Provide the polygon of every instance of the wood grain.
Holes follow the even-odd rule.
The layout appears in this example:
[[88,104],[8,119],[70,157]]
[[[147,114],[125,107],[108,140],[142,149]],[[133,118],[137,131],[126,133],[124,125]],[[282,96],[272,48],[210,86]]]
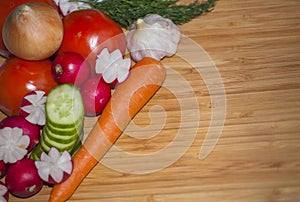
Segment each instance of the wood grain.
[[[263,202],[278,201],[293,202],[300,201],[300,45],[300,0],[282,0],[220,0],[213,12],[195,19],[188,23],[180,26],[183,35],[194,41],[205,50],[217,68],[226,91],[226,118],[222,134],[212,152],[204,159],[198,159],[199,151],[209,130],[212,113],[214,106],[204,78],[200,76],[188,62],[178,56],[163,60],[164,64],[178,73],[189,83],[196,96],[197,106],[189,111],[200,110],[199,128],[192,125],[187,127],[187,131],[196,131],[195,138],[182,156],[170,165],[160,170],[144,174],[135,174],[118,171],[100,163],[84,181],[69,201],[162,201]],[[163,130],[159,130],[160,122],[153,121],[154,126],[149,129],[147,135],[154,133],[154,137],[139,140],[137,136],[129,137],[134,132],[134,128],[129,129],[117,142],[116,146],[124,151],[134,154],[151,154],[164,148],[175,138],[180,126],[182,112],[177,98],[168,88],[162,88],[140,113],[134,118],[134,123],[141,127],[145,127],[151,123],[150,114],[155,121],[165,114]],[[162,160],[147,162],[140,162],[133,158],[129,158],[126,163],[120,160],[118,153],[112,152],[107,153],[121,162],[124,167],[134,165],[139,169],[163,164]],[[27,200],[29,201],[47,201],[50,191],[50,187],[44,187],[39,194]],[[93,125],[95,118],[87,118],[85,126],[86,135]],[[192,55],[194,50],[190,50],[187,44],[181,43],[180,47],[187,50]],[[159,108],[154,108],[149,115],[150,107],[159,105],[165,110],[164,114]],[[181,93],[184,100],[189,101],[189,94]],[[12,196],[10,201],[25,201]],[[177,153],[176,146],[173,152]]]

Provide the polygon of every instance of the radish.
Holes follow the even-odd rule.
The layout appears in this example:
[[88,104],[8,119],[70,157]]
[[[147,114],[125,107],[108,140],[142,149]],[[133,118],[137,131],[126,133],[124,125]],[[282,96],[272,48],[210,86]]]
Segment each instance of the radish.
[[27,148],[30,142],[30,138],[26,135],[23,135],[23,130],[20,128],[16,127],[12,128],[8,127],[4,127],[6,128],[0,129],[0,160],[3,160],[4,163],[14,163],[23,158],[28,152]]
[[51,148],[47,155],[44,151],[41,155],[40,161],[35,161],[35,164],[38,170],[38,173],[41,178],[41,179],[50,184],[56,184],[61,182],[65,180],[72,173],[73,167],[72,158],[69,152],[65,151],[61,154],[55,147],[51,147]]
[[55,58],[52,65],[52,75],[56,82],[60,84],[66,83],[70,83],[74,84],[79,87],[85,80],[87,80],[90,74],[91,69],[89,64],[87,60],[81,54],[73,52],[67,52],[57,55]]
[[7,169],[7,164],[4,163],[3,160],[0,160],[0,179],[4,177],[6,175]]
[[24,117],[19,115],[20,116],[13,116],[7,117],[0,122],[0,129],[4,128],[5,127],[11,127],[9,128],[17,127],[22,129],[23,131],[23,135],[25,135],[29,136],[30,140],[30,143],[27,149],[28,151],[28,152],[32,150],[35,145],[39,142],[40,136],[40,128],[38,125],[28,122]]
[[20,110],[20,114],[25,117],[26,120],[31,123],[40,125],[41,126],[45,125],[45,103],[47,98],[44,91],[36,90],[38,91],[33,91],[29,93],[24,96],[21,102]]
[[109,52],[107,48],[104,48],[101,52],[97,57],[95,68],[95,72],[102,75],[104,80],[106,83],[116,85],[114,84],[120,83],[126,80],[129,74],[130,69],[131,65],[131,61],[130,58],[127,58],[123,59],[122,52],[118,49],[117,49],[111,53]]
[[6,176],[5,181],[5,183],[10,193],[18,197],[25,198],[29,197],[34,195],[40,191],[43,185],[43,180],[39,177],[37,169],[35,165],[34,160],[27,158],[25,158],[9,166]]
[[111,96],[111,90],[109,84],[108,84],[99,76],[95,76],[90,78],[82,85],[82,86],[80,90],[82,95],[85,112],[86,117],[87,116],[96,116],[102,113],[103,110],[109,100]]
[[3,202],[7,202],[9,198],[9,193],[7,188],[3,182],[1,180],[0,183],[0,201]]

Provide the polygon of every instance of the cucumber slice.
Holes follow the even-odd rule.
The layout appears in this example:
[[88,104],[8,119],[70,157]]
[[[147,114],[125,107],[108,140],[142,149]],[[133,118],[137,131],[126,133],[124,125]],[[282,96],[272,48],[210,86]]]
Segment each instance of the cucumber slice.
[[80,138],[75,138],[74,140],[63,143],[59,143],[61,142],[51,140],[48,135],[47,136],[45,132],[44,134],[44,141],[42,143],[42,148],[45,149],[47,150],[45,151],[49,151],[51,147],[55,147],[57,149],[61,152],[65,151],[72,152],[73,148],[74,148],[76,143],[77,143],[77,139],[79,139]]
[[52,130],[50,130],[46,127],[44,127],[43,132],[45,136],[47,136],[48,139],[52,142],[54,142],[53,144],[55,144],[55,142],[61,143],[63,143],[67,144],[76,140],[77,139],[79,139],[79,133],[76,132],[72,134],[67,134],[69,135],[54,133],[50,131]]
[[46,121],[50,122],[54,127],[61,128],[65,127],[69,128],[73,128],[83,120],[84,116],[84,108],[82,98],[79,89],[75,86],[71,84],[61,84],[51,90],[47,97],[46,106]]
[[31,159],[36,161],[40,159],[40,156],[43,151],[41,147],[41,144],[39,144],[35,147],[34,148],[31,153],[30,152],[29,158],[31,158]]
[[40,138],[39,144],[35,147],[34,147],[29,156],[31,159],[35,160],[39,160],[42,152],[48,152],[50,150],[50,146],[46,145],[44,142],[44,137],[43,132]]
[[77,128],[71,128],[63,127],[65,128],[60,127],[62,128],[54,127],[52,124],[48,123],[47,123],[45,127],[50,131],[55,134],[59,134],[59,136],[70,136],[76,133],[80,133],[83,127],[83,123],[82,123],[75,127]]
[[[69,130],[75,128],[81,128],[81,125],[83,121],[83,119],[81,120],[77,120],[77,122],[70,123],[66,124],[58,123],[60,122],[55,122],[49,118],[48,118],[46,114],[46,121],[49,126],[55,129],[62,130]],[[84,117],[84,114],[82,114],[82,117]]]

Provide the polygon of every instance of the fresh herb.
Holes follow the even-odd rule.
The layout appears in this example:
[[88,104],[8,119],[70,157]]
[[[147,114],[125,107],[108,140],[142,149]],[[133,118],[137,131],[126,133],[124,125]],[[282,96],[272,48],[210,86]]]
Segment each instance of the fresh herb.
[[139,18],[142,18],[151,13],[154,14],[158,14],[163,17],[171,19],[174,23],[178,25],[183,24],[188,22],[194,18],[212,10],[215,6],[217,0],[209,0],[198,2],[200,1],[196,0],[194,2],[187,5],[177,5],[178,0],[155,0],[151,1],[147,0],[105,0],[101,1],[95,0],[72,0],[83,2],[88,4],[92,7],[96,9],[100,10],[108,15],[122,27],[127,28]]

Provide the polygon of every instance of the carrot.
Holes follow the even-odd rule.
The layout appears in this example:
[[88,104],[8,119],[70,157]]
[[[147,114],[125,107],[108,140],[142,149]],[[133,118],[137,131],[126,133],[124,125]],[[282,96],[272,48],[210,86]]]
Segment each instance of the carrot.
[[72,158],[74,167],[71,175],[63,182],[54,186],[50,194],[49,202],[60,202],[65,201],[70,198],[82,181],[97,164],[116,141],[122,133],[128,124],[133,118],[158,90],[164,80],[166,74],[166,70],[160,62],[151,58],[144,58],[144,59],[135,64],[126,80],[118,86],[104,110],[102,114],[98,119],[92,130],[90,132],[82,146]]

